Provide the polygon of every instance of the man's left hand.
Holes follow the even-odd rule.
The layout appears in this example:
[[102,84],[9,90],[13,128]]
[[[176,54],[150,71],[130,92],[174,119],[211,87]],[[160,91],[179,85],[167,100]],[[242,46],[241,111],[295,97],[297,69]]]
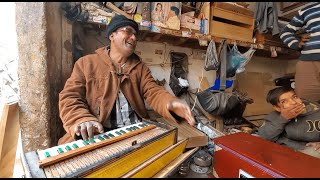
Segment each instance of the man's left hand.
[[310,39],[310,35],[309,34],[306,34],[302,35],[298,45],[300,49],[301,48],[305,45],[305,42],[308,42]]
[[306,146],[311,147],[313,147],[315,151],[318,151],[316,152],[320,153],[320,142],[310,142],[306,144]]
[[171,111],[182,118],[183,118],[192,126],[196,125],[195,124],[195,120],[188,105],[182,102],[178,101],[174,101],[167,104],[167,106],[168,110]]

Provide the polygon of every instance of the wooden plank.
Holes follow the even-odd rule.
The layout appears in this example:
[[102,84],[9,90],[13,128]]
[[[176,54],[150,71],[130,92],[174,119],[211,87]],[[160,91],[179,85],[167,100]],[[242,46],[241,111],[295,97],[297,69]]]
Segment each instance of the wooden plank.
[[230,39],[243,41],[252,43],[253,41],[252,34],[253,36],[253,29],[234,25],[213,20],[211,21],[210,22],[210,26],[209,31],[212,36],[218,36],[216,37],[226,38]]
[[175,170],[187,159],[192,155],[199,150],[199,147],[196,147],[182,154],[170,163],[160,171],[151,178],[165,178],[169,175]]
[[125,16],[126,17],[130,19],[132,19],[134,18],[125,12],[121,10],[113,4],[110,2],[106,2],[106,6],[107,6],[116,12],[120,14]]
[[3,110],[0,123],[0,174],[0,178],[8,178],[12,177],[15,161],[19,132],[20,127],[19,124],[19,110],[18,103],[14,103],[9,105],[5,103]]
[[129,178],[127,177],[136,178],[150,178],[153,176],[168,164],[171,162],[184,152],[187,142],[187,140],[183,140],[169,147],[163,151],[150,158],[146,161],[140,165],[133,169],[128,173],[121,177],[122,178]]
[[212,7],[211,12],[212,10],[212,16],[221,18],[231,20],[229,21],[233,21],[241,23],[248,25],[250,25],[250,28],[253,29],[254,22],[254,18],[249,16],[245,16],[241,14],[234,13],[223,9]]
[[173,43],[174,46],[178,46],[186,42],[187,40],[188,42],[188,38],[184,37],[185,38],[179,38],[179,40]]
[[152,129],[156,128],[156,126],[154,125],[150,125],[148,126],[147,126],[131,132],[117,136],[113,138],[102,141],[92,144],[69,151],[59,155],[50,157],[39,161],[39,167],[42,168],[49,165],[53,164],[68,158],[90,151],[97,148],[102,147],[107,145],[133,136]]
[[188,142],[186,148],[190,148],[202,146],[206,146],[208,143],[208,136],[200,131],[194,127],[190,126],[187,122],[188,121],[182,120],[181,122],[177,123],[174,122],[170,120],[163,118],[156,118],[155,120],[162,123],[173,126],[178,128],[178,141],[186,139],[188,139]]
[[210,87],[207,77],[197,77],[199,78],[199,82],[201,82],[200,87],[200,91],[208,89]]
[[224,126],[223,119],[220,117],[216,117],[218,118],[215,122],[215,128],[221,132],[224,132]]
[[225,2],[215,2],[213,3],[213,7],[214,7],[226,10],[234,13],[238,15],[243,15],[247,16],[252,17],[254,16],[254,12],[250,9],[242,7]]
[[164,151],[176,143],[177,128],[172,131],[169,131],[169,134],[165,134],[165,135],[153,140],[149,143],[143,146],[139,146],[133,150],[117,158],[117,156],[109,161],[102,163],[91,170],[93,171],[88,171],[84,173],[79,175],[79,177],[92,178],[111,178],[120,177],[127,173],[136,167],[140,165],[145,162],[152,157]]
[[73,35],[72,31],[73,31],[72,27],[73,27],[72,23],[67,20],[68,19],[63,16],[62,17],[62,27],[61,31],[62,49],[62,60],[61,64],[62,78],[62,86],[70,76],[74,65],[72,53]]
[[157,41],[164,35],[160,33],[158,35],[157,33],[154,37],[153,35],[152,41]]
[[2,158],[2,151],[4,143],[5,130],[7,121],[8,120],[8,116],[9,106],[5,104],[1,104],[2,106],[2,111],[0,125],[0,161]]

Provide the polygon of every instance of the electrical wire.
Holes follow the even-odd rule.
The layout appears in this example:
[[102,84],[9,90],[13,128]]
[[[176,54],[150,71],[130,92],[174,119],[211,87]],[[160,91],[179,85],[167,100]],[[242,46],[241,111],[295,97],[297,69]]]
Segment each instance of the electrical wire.
[[[202,82],[204,76],[203,75],[203,70],[202,68],[201,77],[201,78],[199,82],[199,88],[197,88],[196,95],[199,91],[201,86],[201,82]],[[193,105],[191,109],[191,111],[193,111],[195,107],[195,105],[197,101],[197,96],[195,96],[194,104]]]

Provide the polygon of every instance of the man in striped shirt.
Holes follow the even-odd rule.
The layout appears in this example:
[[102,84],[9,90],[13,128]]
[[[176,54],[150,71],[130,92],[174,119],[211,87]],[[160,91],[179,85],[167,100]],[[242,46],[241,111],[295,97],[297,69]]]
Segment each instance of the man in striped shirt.
[[[320,3],[314,3],[298,11],[298,14],[293,17],[291,21],[283,30],[280,35],[281,40],[290,48],[301,51],[300,60],[296,63],[295,86],[295,91],[299,97],[313,101],[320,101]],[[307,35],[302,37],[299,41],[296,36],[295,38],[295,33],[302,28]]]

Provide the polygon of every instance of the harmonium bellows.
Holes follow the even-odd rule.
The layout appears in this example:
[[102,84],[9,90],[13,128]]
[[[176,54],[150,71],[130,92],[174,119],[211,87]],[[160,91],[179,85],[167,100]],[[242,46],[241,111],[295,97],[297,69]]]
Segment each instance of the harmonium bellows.
[[[152,177],[156,173],[149,169],[147,175],[142,169],[144,163],[149,161],[153,157],[165,152],[168,149],[173,149],[174,154],[169,157],[173,159],[184,151],[186,142],[177,142],[177,128],[160,123],[144,119],[142,122],[137,123],[100,134],[96,135],[91,140],[79,140],[42,150],[29,152],[25,154],[27,166],[30,172],[30,176],[35,178],[68,177],[127,177],[129,173],[131,177],[137,177],[139,174]],[[168,156],[163,160],[168,162]],[[173,154],[172,152],[167,154]],[[164,164],[160,162],[159,164]],[[154,166],[158,167],[159,165]]]

